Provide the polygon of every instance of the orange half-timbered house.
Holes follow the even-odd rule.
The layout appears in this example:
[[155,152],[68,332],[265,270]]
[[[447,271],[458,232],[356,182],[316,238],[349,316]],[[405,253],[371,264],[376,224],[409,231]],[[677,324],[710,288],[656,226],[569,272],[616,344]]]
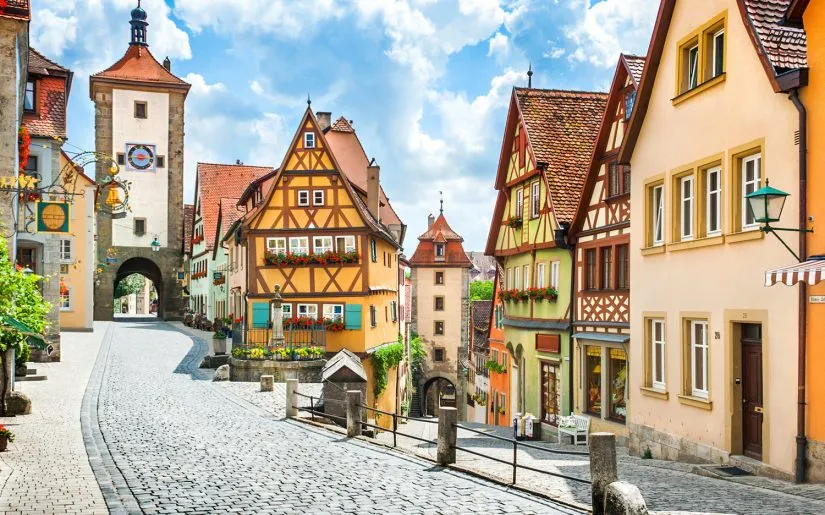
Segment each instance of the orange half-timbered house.
[[[280,167],[262,201],[245,216],[241,234],[246,246],[247,268],[247,325],[252,328],[267,327],[271,317],[269,303],[276,285],[280,285],[285,317],[305,317],[343,322],[345,330],[326,333],[326,350],[328,354],[347,348],[361,357],[371,384],[372,378],[370,355],[381,346],[396,342],[398,337],[398,260],[400,244],[396,237],[400,232],[391,232],[381,219],[382,199],[380,184],[380,168],[372,162],[365,169],[365,188],[356,188],[339,163],[316,117],[308,107]],[[372,385],[368,387],[368,402],[388,411],[395,411],[397,402],[392,370],[389,383],[381,399],[374,400]]]
[[621,55],[616,70],[577,215],[571,228],[571,239],[576,242],[574,332],[575,412],[592,416],[594,429],[607,426],[611,430],[627,436],[627,372],[630,325],[629,256],[630,232],[630,167],[618,165],[618,157],[635,101],[636,93],[644,67],[644,57]]

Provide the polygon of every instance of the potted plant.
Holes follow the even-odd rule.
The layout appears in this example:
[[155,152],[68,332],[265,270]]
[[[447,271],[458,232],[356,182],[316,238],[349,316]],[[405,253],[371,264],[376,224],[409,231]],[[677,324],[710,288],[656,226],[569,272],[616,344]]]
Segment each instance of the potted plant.
[[226,345],[227,335],[223,330],[219,329],[213,335],[213,346],[215,355],[222,355],[226,354]]
[[504,407],[500,407],[498,408],[498,412],[500,415],[504,415],[506,412],[505,408]]
[[11,431],[6,428],[2,425],[0,425],[0,452],[5,451],[9,442],[14,442],[15,438],[15,434]]

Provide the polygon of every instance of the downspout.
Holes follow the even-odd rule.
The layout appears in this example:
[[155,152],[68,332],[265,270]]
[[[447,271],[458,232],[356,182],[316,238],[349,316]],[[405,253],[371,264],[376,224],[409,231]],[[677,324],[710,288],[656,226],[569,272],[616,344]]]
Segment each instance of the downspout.
[[[804,483],[807,465],[806,411],[806,359],[807,331],[807,284],[803,281],[799,281],[798,316],[798,389],[797,412],[796,458],[794,479],[796,483]],[[807,114],[806,109],[799,97],[798,88],[793,88],[788,97],[793,103],[799,114],[799,228],[804,230],[807,226]],[[799,232],[799,256],[801,263],[807,259],[807,232]]]

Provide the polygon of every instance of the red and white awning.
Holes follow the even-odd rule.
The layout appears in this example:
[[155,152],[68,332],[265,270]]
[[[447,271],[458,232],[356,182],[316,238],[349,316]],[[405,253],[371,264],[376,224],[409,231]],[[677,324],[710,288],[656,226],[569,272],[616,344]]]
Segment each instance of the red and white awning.
[[814,285],[825,280],[825,259],[812,259],[808,261],[791,266],[776,269],[767,271],[765,275],[765,286],[771,286],[780,283],[790,286],[796,285],[800,282],[805,282],[810,285]]

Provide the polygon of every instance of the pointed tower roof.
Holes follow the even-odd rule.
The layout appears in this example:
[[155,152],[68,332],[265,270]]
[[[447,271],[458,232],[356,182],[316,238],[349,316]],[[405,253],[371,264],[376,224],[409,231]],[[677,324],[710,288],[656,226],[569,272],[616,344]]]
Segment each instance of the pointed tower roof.
[[[472,268],[472,263],[463,248],[463,238],[450,227],[443,213],[433,222],[426,232],[419,236],[419,244],[410,261],[411,266],[434,266],[461,267]],[[436,244],[445,246],[443,256],[436,256]]]

